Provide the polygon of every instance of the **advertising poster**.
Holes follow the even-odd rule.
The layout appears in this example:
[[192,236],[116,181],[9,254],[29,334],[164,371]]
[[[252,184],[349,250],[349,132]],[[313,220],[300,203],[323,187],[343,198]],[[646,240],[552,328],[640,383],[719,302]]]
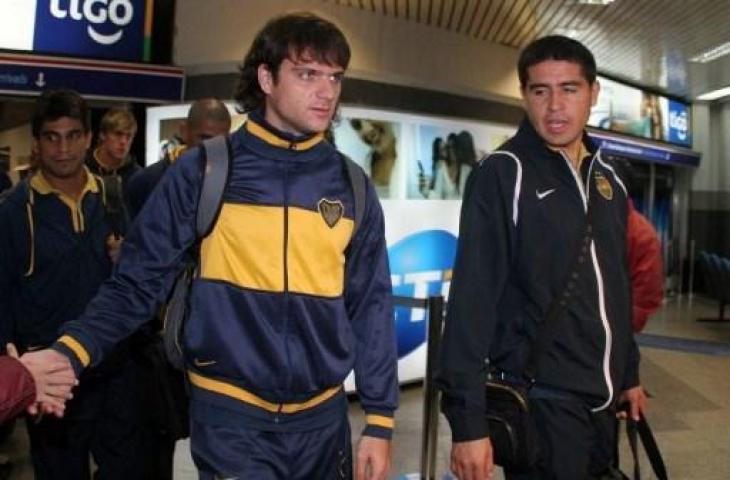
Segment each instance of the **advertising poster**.
[[416,151],[408,163],[407,199],[458,200],[462,198],[465,185],[469,174],[477,162],[504,142],[512,133],[508,131],[502,131],[497,128],[465,124],[446,124],[441,123],[416,124]]
[[588,125],[599,128],[629,135],[677,144],[686,147],[691,147],[690,121],[689,116],[690,112],[689,105],[674,100],[605,78],[601,77],[598,80],[601,87],[596,105],[592,109]]
[[334,128],[334,136],[336,147],[361,166],[370,177],[380,198],[389,198],[397,196],[397,188],[390,189],[395,183],[396,173],[400,164],[399,159],[399,139],[401,135],[401,127],[398,122],[355,116],[349,116],[338,121]]

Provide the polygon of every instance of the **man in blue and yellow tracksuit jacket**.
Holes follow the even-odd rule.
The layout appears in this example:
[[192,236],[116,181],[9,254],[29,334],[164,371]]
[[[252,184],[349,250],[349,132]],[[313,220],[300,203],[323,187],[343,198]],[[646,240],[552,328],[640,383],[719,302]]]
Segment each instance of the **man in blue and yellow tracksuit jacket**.
[[[396,357],[387,252],[383,234],[383,214],[369,181],[363,220],[353,239],[354,198],[339,153],[318,134],[297,140],[275,130],[255,115],[230,137],[233,159],[221,211],[213,230],[200,244],[200,269],[191,289],[190,314],[184,335],[192,397],[191,403],[193,454],[206,455],[195,439],[197,424],[271,432],[301,432],[322,428],[347,415],[342,382],[353,367],[367,422],[364,435],[390,438],[397,401]],[[172,165],[146,203],[125,242],[115,273],[79,320],[66,325],[56,348],[69,355],[77,369],[98,363],[111,346],[149,319],[169,290],[189,249],[196,243],[195,219],[202,178],[200,148],[191,149]],[[324,203],[343,209],[333,225],[321,212]],[[343,430],[342,445],[330,445],[349,455],[349,430]],[[236,448],[232,445],[208,445],[209,449]]]

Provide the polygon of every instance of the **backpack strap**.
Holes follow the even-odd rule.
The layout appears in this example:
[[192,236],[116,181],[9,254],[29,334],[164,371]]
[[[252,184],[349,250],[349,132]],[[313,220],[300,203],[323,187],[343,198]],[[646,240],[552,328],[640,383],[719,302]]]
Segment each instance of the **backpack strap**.
[[201,239],[210,233],[221,209],[223,195],[228,179],[230,167],[231,149],[228,136],[218,136],[203,141],[202,149],[205,160],[204,177],[197,209],[196,224],[197,239]]
[[358,228],[362,221],[364,214],[366,199],[366,189],[367,181],[366,176],[362,168],[349,157],[347,155],[341,154],[344,162],[351,187],[353,191],[354,203],[354,224],[352,238],[355,237]]
[[101,192],[102,200],[107,221],[115,237],[123,236],[126,232],[127,220],[127,214],[123,198],[123,194],[121,177],[117,175],[105,175],[101,176],[95,175],[95,178]]

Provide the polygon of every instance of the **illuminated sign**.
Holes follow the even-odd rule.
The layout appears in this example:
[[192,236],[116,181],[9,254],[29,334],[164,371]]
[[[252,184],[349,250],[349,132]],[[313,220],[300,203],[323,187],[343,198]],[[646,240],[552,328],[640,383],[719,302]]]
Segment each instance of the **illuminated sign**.
[[692,143],[690,121],[690,105],[686,103],[605,78],[599,76],[600,90],[596,104],[592,109],[588,124],[593,127],[634,136],[671,143],[685,147],[691,147]]
[[6,0],[0,8],[0,48],[18,50],[133,61],[149,60],[149,46],[153,0]]
[[[457,239],[452,233],[442,230],[426,230],[410,235],[396,243],[388,249],[393,290],[394,295],[407,297],[424,298],[434,295],[442,295],[447,298],[451,281],[452,269],[456,251]],[[426,311],[422,308],[395,307],[395,322],[397,335],[398,357],[401,358],[409,354],[422,344],[426,338]]]

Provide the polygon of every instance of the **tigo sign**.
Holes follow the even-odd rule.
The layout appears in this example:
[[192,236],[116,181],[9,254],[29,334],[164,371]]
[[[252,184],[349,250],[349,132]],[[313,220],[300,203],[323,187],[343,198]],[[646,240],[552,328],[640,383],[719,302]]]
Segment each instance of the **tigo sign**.
[[69,55],[134,61],[145,60],[145,41],[149,42],[151,31],[152,0],[12,0],[3,2],[0,13],[4,20],[0,20],[0,44],[0,48],[30,51],[41,53],[59,53]]

